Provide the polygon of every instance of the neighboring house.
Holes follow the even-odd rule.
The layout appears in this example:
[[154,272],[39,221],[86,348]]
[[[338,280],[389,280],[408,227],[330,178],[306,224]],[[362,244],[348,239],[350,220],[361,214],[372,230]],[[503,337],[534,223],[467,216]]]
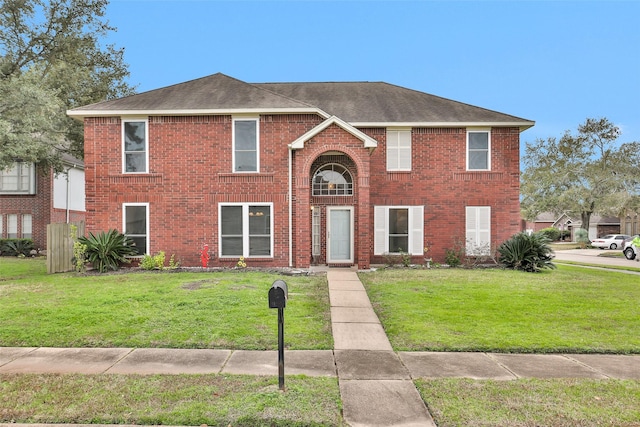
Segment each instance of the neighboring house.
[[120,230],[134,239],[141,253],[173,253],[184,266],[200,266],[200,252],[206,243],[212,255],[209,266],[233,266],[243,256],[248,266],[288,266],[305,268],[314,263],[365,267],[385,261],[385,253],[410,253],[415,262],[423,262],[425,245],[435,260],[444,261],[445,250],[466,241],[469,249],[497,245],[519,231],[519,133],[534,125],[532,121],[381,82],[293,83],[252,84],[219,74],[119,99],[107,101],[70,110],[67,114],[84,122],[87,211],[87,231]]
[[[558,215],[548,212],[543,212],[538,215],[534,221],[530,222],[526,222],[526,230],[534,232],[549,227],[553,227],[563,231],[567,230],[571,232],[571,240],[575,242],[575,230],[581,228],[582,222],[580,218],[575,219],[566,214]],[[595,214],[591,216],[588,234],[590,240],[609,234],[617,234],[621,233],[621,223],[619,218],[602,216]]]
[[640,233],[640,229],[639,212],[635,212],[631,210],[627,210],[620,219],[620,233],[630,235],[634,235]]
[[83,221],[85,217],[84,166],[82,161],[64,156],[65,172],[55,176],[52,171],[43,172],[34,163],[17,162],[9,169],[0,171],[0,238],[29,238],[33,240],[35,248],[46,249],[46,228],[48,224]]

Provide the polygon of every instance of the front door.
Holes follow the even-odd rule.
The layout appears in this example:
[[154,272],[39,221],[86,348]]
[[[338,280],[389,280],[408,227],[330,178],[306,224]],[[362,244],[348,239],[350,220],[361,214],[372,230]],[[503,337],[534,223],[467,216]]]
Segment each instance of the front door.
[[353,254],[353,207],[327,207],[327,262],[334,264],[340,263],[347,264],[353,264],[354,257]]

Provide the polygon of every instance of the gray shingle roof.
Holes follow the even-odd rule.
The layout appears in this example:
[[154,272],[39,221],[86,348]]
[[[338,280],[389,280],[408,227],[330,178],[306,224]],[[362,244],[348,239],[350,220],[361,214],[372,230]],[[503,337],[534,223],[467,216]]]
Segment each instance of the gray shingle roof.
[[309,83],[262,83],[252,84],[219,73],[206,77],[122,98],[81,107],[69,111],[69,115],[79,117],[110,114],[172,114],[203,114],[227,111],[283,112],[302,111],[324,113],[328,116],[334,115],[351,124],[367,125],[401,123],[409,125],[418,123],[425,124],[443,125],[448,123],[517,125],[524,129],[533,125],[532,121],[382,82],[331,82]]

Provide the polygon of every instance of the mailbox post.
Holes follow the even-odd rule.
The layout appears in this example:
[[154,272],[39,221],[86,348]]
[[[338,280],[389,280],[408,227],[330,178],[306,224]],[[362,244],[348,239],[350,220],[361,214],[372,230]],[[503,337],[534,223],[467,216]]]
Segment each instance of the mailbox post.
[[284,381],[284,310],[288,296],[288,289],[286,283],[282,280],[277,280],[273,282],[268,294],[269,304],[269,308],[278,308],[278,359],[279,381],[279,388],[282,392],[285,390]]

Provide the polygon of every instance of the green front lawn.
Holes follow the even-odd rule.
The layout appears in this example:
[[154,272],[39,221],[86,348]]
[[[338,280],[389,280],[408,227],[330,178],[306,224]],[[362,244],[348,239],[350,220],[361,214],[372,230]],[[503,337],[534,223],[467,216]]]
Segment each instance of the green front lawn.
[[333,348],[326,277],[285,277],[275,274],[243,270],[219,272],[143,272],[127,274],[81,275],[73,273],[47,275],[44,259],[0,258],[0,298],[2,302],[0,313],[0,346],[217,348],[258,350],[277,349],[277,310],[268,308],[268,290],[275,279],[284,279],[289,289],[289,302],[285,311],[285,346],[290,349],[329,349]]
[[640,276],[609,271],[596,270],[570,266],[559,266],[557,270],[534,274],[495,269],[481,270],[446,269],[414,270],[390,269],[373,273],[361,273],[360,277],[394,348],[398,350],[525,352],[545,353],[564,352],[640,353],[640,317],[638,309],[640,298]]

